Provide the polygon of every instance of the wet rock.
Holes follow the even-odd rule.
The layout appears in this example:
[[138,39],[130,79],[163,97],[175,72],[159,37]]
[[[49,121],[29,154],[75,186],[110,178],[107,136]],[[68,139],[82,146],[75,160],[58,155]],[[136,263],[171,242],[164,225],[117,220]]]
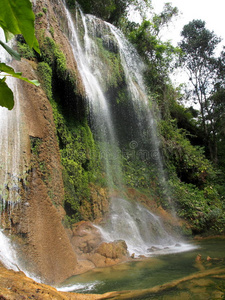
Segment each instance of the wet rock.
[[153,247],[147,249],[148,252],[152,252],[157,251],[162,249],[160,248],[155,246],[151,246]]
[[109,243],[102,243],[95,252],[107,258],[114,259],[120,259],[128,256],[127,246],[125,242],[126,241],[120,240]]
[[95,253],[91,255],[90,256],[89,260],[93,263],[95,267],[105,267],[106,265],[106,257],[103,256],[98,253]]
[[116,42],[113,38],[112,36],[106,35],[103,40],[103,46],[108,50],[111,52],[118,53],[119,49],[118,51],[118,46]]
[[176,242],[175,247],[181,247],[181,244],[177,243]]
[[139,255],[138,257],[142,259],[145,259],[147,257],[144,255]]
[[71,242],[76,253],[79,255],[90,253],[96,249],[101,242],[102,240],[101,235],[98,229],[89,221],[81,221],[73,226],[72,231],[72,235]]
[[203,259],[202,258],[201,254],[198,254],[195,260],[197,262],[199,262]]
[[26,277],[23,272],[15,272],[11,270],[8,270],[0,266],[0,300],[18,300],[23,299],[50,300],[54,299],[61,300],[84,300],[92,299],[90,300],[98,299],[102,298],[102,295],[86,295],[74,293],[66,293],[57,291],[54,287],[48,286],[48,285],[35,282],[33,279]]

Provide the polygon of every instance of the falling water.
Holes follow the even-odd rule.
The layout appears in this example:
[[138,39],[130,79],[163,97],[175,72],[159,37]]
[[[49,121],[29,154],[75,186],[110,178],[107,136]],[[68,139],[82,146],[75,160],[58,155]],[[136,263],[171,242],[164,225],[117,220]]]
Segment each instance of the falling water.
[[81,42],[79,39],[79,35],[75,26],[72,18],[68,10],[66,8],[66,13],[68,22],[70,41],[75,59],[76,60],[85,90],[90,112],[92,125],[97,139],[101,146],[101,152],[104,163],[108,185],[110,187],[115,184],[120,185],[122,181],[121,171],[118,152],[118,144],[107,100],[102,87],[102,83],[101,68],[104,68],[98,54],[98,48],[94,40],[89,35],[87,23],[87,18],[81,11],[77,12],[77,19],[79,12],[81,15],[82,23],[84,30],[84,43],[82,48]]
[[17,261],[16,253],[9,239],[0,231],[0,246],[1,244],[0,251],[0,260],[1,262],[6,268],[11,269],[15,271],[19,271],[19,269],[16,263]]
[[164,247],[167,246],[171,246],[176,244],[175,239],[170,236],[166,231],[163,226],[159,217],[155,215],[138,203],[129,201],[119,198],[114,198],[111,205],[111,212],[110,217],[107,223],[103,228],[99,227],[101,232],[104,237],[105,241],[110,242],[117,240],[125,240],[128,247],[128,251],[132,254],[134,253],[138,255],[144,254],[147,255],[151,252],[151,247],[156,247],[160,250],[165,250]]
[[[162,160],[160,153],[155,121],[154,115],[150,107],[150,100],[144,84],[143,75],[144,65],[133,46],[128,42],[120,31],[113,26],[91,15],[85,15],[79,10],[76,11],[76,24],[79,24],[79,28],[75,26],[69,11],[66,10],[68,25],[70,32],[69,36],[74,56],[77,62],[79,71],[85,88],[87,98],[90,108],[91,121],[98,141],[107,146],[102,148],[108,181],[118,185],[118,182],[122,182],[121,169],[121,164],[117,150],[121,142],[116,139],[119,134],[118,129],[115,125],[115,121],[112,117],[112,108],[109,107],[109,100],[104,93],[105,86],[107,81],[104,76],[107,66],[102,63],[97,40],[99,38],[113,40],[119,50],[121,62],[126,80],[129,100],[135,113],[135,126],[137,127],[132,134],[133,140],[129,142],[133,151],[137,147],[146,147],[158,176],[161,187],[165,191],[165,177]],[[110,216],[107,223],[102,227],[98,227],[105,241],[111,241],[121,239],[126,241],[130,253],[141,254],[147,254],[149,250],[152,246],[157,246],[161,250],[168,246],[173,248],[177,242],[175,238],[170,236],[162,224],[159,217],[157,217],[140,204],[136,204],[121,198],[112,198]],[[114,153],[113,160],[109,154]],[[132,128],[126,128],[127,132]]]
[[[6,81],[8,85],[13,92],[15,101],[15,105],[12,111],[10,111],[6,108],[0,107],[0,134],[1,138],[0,143],[0,176],[1,180],[0,191],[0,198],[2,209],[4,209],[6,205],[9,209],[13,205],[20,200],[19,189],[19,181],[21,177],[23,172],[21,163],[22,159],[21,141],[20,126],[20,108],[17,83],[16,79],[9,77]],[[1,61],[10,64],[10,57],[6,51],[1,47],[0,52]],[[0,38],[2,41],[4,37],[2,30],[0,33]]]
[[[10,111],[6,108],[0,107],[0,137],[1,135],[0,144],[0,217],[0,226],[6,227],[10,230],[10,217],[13,207],[19,203],[20,199],[20,180],[23,174],[22,159],[21,140],[20,125],[21,127],[20,113],[19,94],[16,80],[10,77],[5,80],[13,92],[15,103],[14,109]],[[9,238],[4,235],[3,231],[0,231],[0,260],[6,267],[18,271],[17,260],[15,252]],[[7,52],[0,46],[0,52],[1,62],[7,63],[9,65],[11,62],[11,58]],[[2,29],[0,32],[0,40],[4,40],[4,35]]]

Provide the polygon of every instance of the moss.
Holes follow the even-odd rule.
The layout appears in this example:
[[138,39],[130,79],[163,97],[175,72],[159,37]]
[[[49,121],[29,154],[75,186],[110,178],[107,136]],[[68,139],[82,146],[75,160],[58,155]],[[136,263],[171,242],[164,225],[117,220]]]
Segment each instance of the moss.
[[67,226],[83,219],[80,210],[81,206],[90,201],[90,190],[89,188],[90,182],[100,181],[101,176],[101,165],[99,159],[100,155],[93,138],[92,133],[88,125],[85,111],[83,107],[83,100],[77,86],[77,77],[75,71],[72,71],[67,68],[66,59],[63,53],[53,39],[42,35],[40,44],[41,52],[41,60],[38,64],[37,70],[44,90],[52,106],[55,125],[60,150],[61,160],[63,168],[62,172],[65,192],[64,207],[67,215],[63,223]]
[[81,220],[80,208],[85,201],[89,201],[90,197],[90,191],[89,186],[90,182],[95,182],[100,175],[101,177],[101,166],[97,156],[98,151],[89,127],[86,121],[82,123],[71,120],[67,120],[65,116],[61,113],[58,105],[54,102],[53,106],[54,116],[60,148],[61,159],[63,167],[63,176],[65,191],[65,199],[64,203],[68,218],[72,223]]
[[21,57],[31,60],[33,60],[37,57],[36,56],[33,49],[32,49],[24,42],[19,42],[18,40],[17,45],[17,49],[18,53],[22,56]]
[[42,142],[42,139],[34,137],[30,137],[31,149],[31,153],[36,156],[39,156],[40,153],[39,148]]
[[51,182],[51,178],[50,171],[48,168],[46,163],[40,156],[41,151],[42,143],[43,142],[41,138],[34,137],[30,137],[31,152],[33,156],[32,155],[31,163],[31,167],[36,169],[36,172],[38,172],[40,176],[40,177],[46,185],[50,182]]
[[46,7],[42,7],[42,11],[46,14],[47,12],[47,8]]
[[44,62],[39,62],[38,65],[37,69],[42,85],[45,92],[49,100],[53,99],[52,98],[52,70],[48,64]]
[[50,27],[49,31],[52,36],[53,38],[54,36],[54,28],[52,27]]
[[37,18],[39,18],[43,17],[44,13],[42,12],[38,12],[36,15]]
[[112,44],[109,48],[108,43],[103,41],[105,40],[98,38],[96,39],[99,51],[99,58],[102,63],[106,66],[103,71],[104,73],[105,89],[116,88],[122,84],[125,80],[123,68],[121,64],[120,56],[118,52],[115,50],[116,46]]

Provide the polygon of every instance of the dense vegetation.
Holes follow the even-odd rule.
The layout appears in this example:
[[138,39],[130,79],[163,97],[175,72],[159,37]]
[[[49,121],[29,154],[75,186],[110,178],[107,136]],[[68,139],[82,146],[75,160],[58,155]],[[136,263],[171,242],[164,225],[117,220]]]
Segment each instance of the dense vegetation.
[[[167,177],[168,189],[172,198],[178,214],[189,222],[193,233],[223,233],[225,226],[225,197],[224,178],[225,163],[223,151],[225,142],[224,133],[224,113],[225,105],[224,100],[225,52],[221,53],[219,57],[215,57],[214,50],[219,41],[215,34],[207,30],[203,21],[195,20],[184,27],[182,33],[183,39],[178,47],[174,47],[168,42],[163,42],[159,37],[162,30],[179,11],[167,3],[163,11],[157,15],[153,13],[150,20],[144,18],[142,24],[130,22],[127,16],[127,7],[132,3],[143,17],[145,7],[151,7],[150,1],[145,0],[143,8],[141,1],[113,0],[84,1],[78,0],[85,13],[92,13],[120,27],[127,37],[135,46],[146,65],[145,78],[151,99],[157,104],[161,118],[157,119]],[[64,206],[67,213],[66,223],[71,224],[84,218],[81,213],[81,208],[85,201],[90,201],[90,182],[100,186],[105,186],[101,163],[97,154],[94,158],[90,153],[99,154],[98,144],[94,140],[88,121],[88,113],[85,106],[85,100],[79,85],[78,75],[67,67],[65,57],[53,38],[46,37],[41,33],[39,38],[40,48],[40,54],[36,53],[27,46],[23,38],[19,37],[18,50],[21,55],[29,59],[38,61],[38,73],[53,109],[63,168],[65,192]],[[128,187],[135,188],[144,192],[164,206],[168,206],[153,168],[140,158],[133,159],[123,156],[122,160],[124,175],[124,184]],[[114,92],[116,103],[113,103],[116,112],[126,111],[126,83],[120,67],[120,62],[116,53],[104,48],[100,38],[99,45],[104,63],[109,64],[114,75],[109,78],[110,88],[106,93]],[[190,73],[190,81],[193,86],[187,94],[178,87],[174,87],[170,79],[170,72],[182,63]],[[190,98],[190,107],[183,106],[179,99]],[[193,109],[191,101],[198,101],[200,110]],[[76,2],[72,0],[67,0],[69,6],[73,8]]]
[[[122,10],[116,21],[103,16],[100,9],[97,13],[89,0],[90,6],[88,12],[95,13],[112,22],[118,24],[129,39],[136,47],[147,66],[145,74],[146,83],[150,90],[151,95],[157,102],[162,118],[158,120],[166,168],[168,173],[168,181],[174,200],[177,209],[178,215],[186,219],[190,222],[193,232],[197,233],[206,231],[217,232],[223,232],[225,219],[224,211],[225,207],[224,198],[225,193],[224,184],[224,159],[223,155],[224,143],[224,112],[225,107],[224,98],[224,51],[219,57],[215,57],[215,49],[220,40],[216,35],[205,27],[205,22],[198,20],[194,20],[184,27],[182,34],[183,39],[178,47],[174,47],[168,42],[164,42],[159,38],[161,29],[179,12],[169,4],[165,5],[164,10],[158,15],[153,14],[150,20],[144,19],[141,24],[132,22],[125,16],[126,10]],[[144,187],[149,188],[149,181],[153,180],[150,174],[146,176],[146,172],[149,168],[146,164],[141,166],[137,161],[129,164],[130,170],[129,178],[133,178],[136,183],[127,181],[126,183],[137,188]],[[186,93],[179,87],[174,87],[170,80],[170,72],[180,64],[188,69],[192,86]],[[190,99],[190,107],[183,106],[179,99]],[[195,100],[199,103],[199,110],[193,109],[192,104]],[[146,170],[141,174],[135,175],[138,163],[139,169]],[[136,2],[136,9],[142,10],[140,3]],[[111,5],[105,5],[103,9],[112,9]],[[125,5],[129,1],[121,1]],[[146,182],[140,179],[147,178]],[[119,9],[121,2],[117,3]],[[83,5],[82,1],[78,2]]]
[[[132,26],[128,36],[135,45],[148,66],[146,74],[146,81],[158,102],[161,112],[162,118],[159,122],[163,148],[168,172],[169,182],[179,215],[191,221],[193,232],[200,232],[210,230],[220,232],[224,231],[224,174],[224,159],[221,155],[224,143],[224,102],[223,98],[224,92],[224,52],[217,59],[214,55],[215,48],[219,41],[215,34],[206,29],[203,21],[195,20],[184,27],[182,32],[183,40],[180,44],[181,50],[159,40],[154,32],[156,27],[156,32],[161,31],[157,24],[163,24],[160,20],[164,14],[163,12],[154,22],[144,21],[139,25]],[[199,112],[191,107],[187,108],[182,105],[178,99],[188,97],[172,85],[169,79],[169,70],[174,67],[174,58],[177,63],[181,61],[188,69],[193,87],[189,92],[190,102],[197,99],[200,107]],[[177,11],[170,9],[169,18]]]

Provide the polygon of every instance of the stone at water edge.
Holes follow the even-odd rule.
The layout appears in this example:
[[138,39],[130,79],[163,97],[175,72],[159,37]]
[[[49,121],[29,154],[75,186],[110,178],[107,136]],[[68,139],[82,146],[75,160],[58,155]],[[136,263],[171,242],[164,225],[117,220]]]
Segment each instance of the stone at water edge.
[[121,259],[128,256],[127,246],[125,241],[121,240],[118,240],[113,242],[107,243],[105,242],[101,244],[100,245],[96,251],[96,253],[98,253],[101,255],[107,257],[105,258],[117,259]]

